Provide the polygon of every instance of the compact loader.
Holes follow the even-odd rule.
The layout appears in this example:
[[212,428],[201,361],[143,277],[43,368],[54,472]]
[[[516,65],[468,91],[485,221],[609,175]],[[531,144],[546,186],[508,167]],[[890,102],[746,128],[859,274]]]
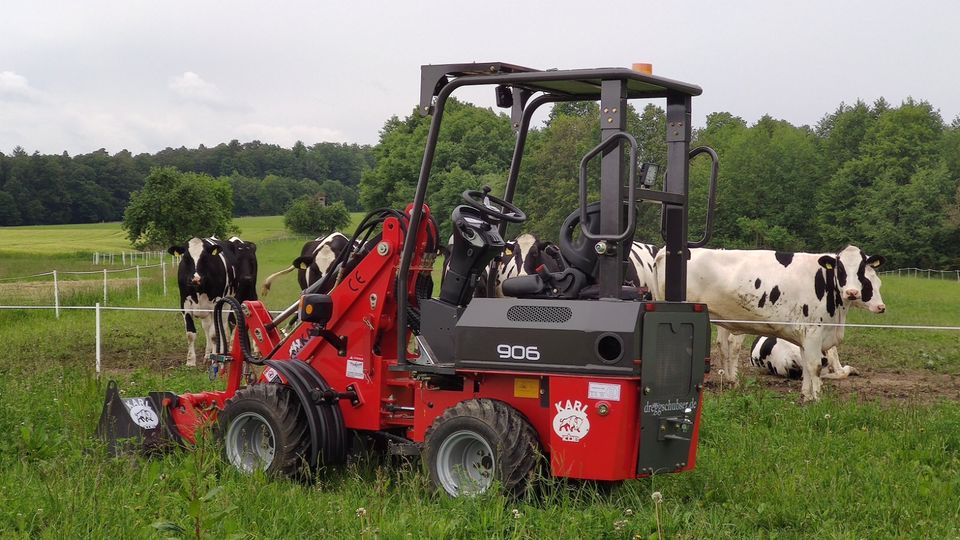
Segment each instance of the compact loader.
[[[708,148],[691,149],[691,99],[702,92],[698,86],[624,68],[540,70],[497,62],[422,66],[419,110],[432,118],[414,199],[404,210],[382,209],[370,213],[352,237],[354,248],[340,253],[335,268],[280,315],[272,316],[260,301],[220,300],[215,314],[221,321],[225,311],[236,319],[228,354],[212,354],[210,367],[226,380],[225,390],[190,393],[152,392],[147,397],[125,398],[111,381],[97,433],[117,452],[132,443],[154,450],[195,441],[199,430],[212,427],[223,444],[225,458],[238,469],[287,476],[313,475],[342,464],[358,441],[371,440],[391,454],[421,455],[434,485],[451,496],[481,493],[495,486],[518,495],[528,488],[540,470],[564,478],[617,481],[694,468],[702,407],[704,373],[709,370],[709,320],[706,305],[684,302],[688,248],[705,244],[709,235],[717,166],[716,154]],[[600,141],[581,159],[578,202],[559,232],[559,248],[567,269],[507,279],[502,284],[503,298],[473,298],[478,279],[503,252],[506,226],[525,222],[526,214],[513,203],[530,120],[542,105],[573,101],[599,101]],[[447,100],[458,88],[492,86],[499,106],[511,109],[517,142],[502,198],[485,189],[466,191],[450,217],[455,235],[439,295],[433,295],[432,264],[441,247],[438,227],[427,203],[433,161]],[[643,201],[662,205],[665,297],[652,301],[622,281],[636,227],[637,205]],[[638,163],[638,142],[626,130],[626,110],[629,99],[665,99],[667,161],[661,183],[652,164]],[[701,152],[709,154],[714,163],[706,232],[699,241],[688,240],[688,180],[690,159]],[[588,201],[588,183],[599,181],[599,200]],[[599,179],[588,179],[588,162],[599,161]],[[330,294],[315,294],[327,281],[335,280]]]

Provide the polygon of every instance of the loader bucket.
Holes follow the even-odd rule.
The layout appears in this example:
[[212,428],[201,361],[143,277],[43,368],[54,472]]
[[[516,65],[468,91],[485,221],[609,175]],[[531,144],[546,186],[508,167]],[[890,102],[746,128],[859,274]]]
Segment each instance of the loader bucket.
[[172,424],[168,408],[164,406],[164,400],[175,400],[177,395],[169,392],[151,392],[148,397],[135,397],[125,398],[121,397],[116,381],[111,380],[108,384],[103,408],[96,433],[99,438],[107,443],[108,451],[115,456],[128,451],[139,452],[147,454],[161,452],[179,443],[180,438],[176,431],[171,429]]

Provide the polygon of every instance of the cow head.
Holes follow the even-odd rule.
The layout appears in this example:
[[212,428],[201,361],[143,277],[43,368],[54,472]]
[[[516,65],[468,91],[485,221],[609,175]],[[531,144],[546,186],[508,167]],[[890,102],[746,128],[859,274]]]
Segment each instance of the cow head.
[[[334,232],[324,237],[320,237],[304,245],[300,256],[293,260],[292,266],[298,270],[301,285],[304,289],[316,282],[324,275],[332,271],[336,260],[345,249],[349,246],[350,242],[346,236],[338,232]],[[328,289],[318,292],[328,292]]]
[[850,302],[853,306],[863,308],[875,313],[882,313],[886,310],[880,293],[881,279],[875,270],[885,262],[885,258],[879,255],[867,256],[858,247],[850,245],[845,248],[835,256],[822,256],[818,261],[821,267],[827,270],[828,275],[832,273],[838,293],[843,301]]
[[178,280],[182,283],[195,290],[200,290],[209,269],[215,264],[222,268],[222,262],[218,259],[223,250],[218,243],[209,239],[192,238],[184,245],[171,246],[167,251],[171,254],[179,255],[181,258],[178,271]]
[[236,267],[236,275],[238,282],[251,284],[255,284],[257,276],[257,262],[256,255],[257,245],[252,242],[247,242],[243,241],[238,238],[232,238],[231,242],[233,246],[236,257],[235,263]]

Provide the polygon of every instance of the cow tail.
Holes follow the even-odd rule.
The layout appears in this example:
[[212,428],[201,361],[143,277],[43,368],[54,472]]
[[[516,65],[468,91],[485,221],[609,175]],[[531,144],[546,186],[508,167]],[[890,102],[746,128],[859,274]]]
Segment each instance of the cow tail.
[[292,265],[285,269],[270,275],[264,281],[261,289],[260,296],[266,296],[270,289],[273,280],[278,277],[282,275],[286,274],[296,269],[295,266]]

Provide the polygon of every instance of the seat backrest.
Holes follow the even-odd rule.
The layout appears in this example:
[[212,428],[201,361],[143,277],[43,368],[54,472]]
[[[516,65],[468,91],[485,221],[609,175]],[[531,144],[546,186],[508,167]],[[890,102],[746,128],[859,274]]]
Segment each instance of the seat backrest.
[[599,228],[600,208],[600,202],[589,203],[587,210],[587,223],[582,225],[579,209],[573,211],[565,220],[561,228],[559,236],[559,244],[561,255],[567,264],[583,272],[591,283],[596,282],[596,272],[598,264],[598,256],[595,250],[594,242],[581,235],[574,237],[577,226],[586,227],[593,233],[597,232]]

